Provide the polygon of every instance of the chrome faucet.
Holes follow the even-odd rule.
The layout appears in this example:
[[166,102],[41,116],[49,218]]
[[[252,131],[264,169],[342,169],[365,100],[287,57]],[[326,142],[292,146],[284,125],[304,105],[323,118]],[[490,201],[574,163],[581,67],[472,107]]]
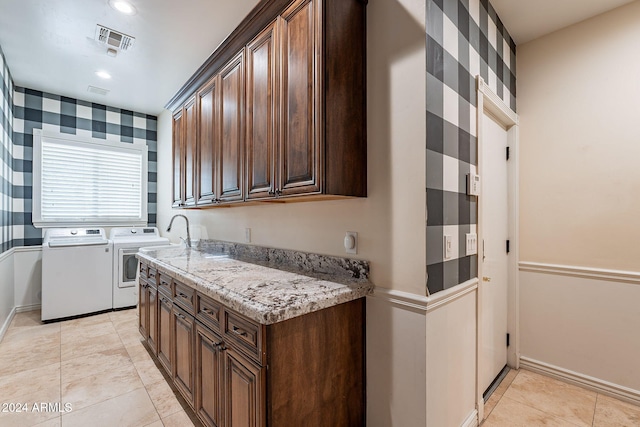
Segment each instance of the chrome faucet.
[[187,236],[186,242],[185,242],[187,247],[191,248],[191,241],[189,227],[189,222],[188,218],[184,215],[180,214],[175,214],[171,219],[169,225],[166,230],[168,232],[172,231],[171,230],[172,224],[174,220],[176,217],[180,217],[184,218],[186,222]]

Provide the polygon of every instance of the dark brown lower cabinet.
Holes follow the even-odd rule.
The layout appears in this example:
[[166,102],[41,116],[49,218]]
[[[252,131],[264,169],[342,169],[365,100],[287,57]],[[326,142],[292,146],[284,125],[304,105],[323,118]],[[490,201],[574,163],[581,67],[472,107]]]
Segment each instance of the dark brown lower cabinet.
[[224,383],[225,391],[224,414],[226,426],[241,427],[261,427],[265,425],[264,409],[265,403],[265,374],[264,369],[254,363],[232,348],[227,348],[224,353]]
[[149,314],[148,329],[148,334],[147,341],[153,353],[157,355],[157,342],[158,330],[157,326],[158,304],[157,298],[158,292],[156,288],[149,285],[147,289],[148,297],[148,310]]
[[195,408],[196,413],[204,425],[211,427],[221,427],[223,418],[222,375],[222,339],[206,327],[196,323],[196,342],[195,347],[196,355],[196,385]]
[[171,332],[174,345],[172,347],[172,360],[173,368],[172,375],[174,382],[179,390],[190,405],[194,407],[194,386],[195,382],[194,369],[195,360],[194,355],[195,322],[192,316],[174,304],[172,308],[172,317]]
[[148,290],[149,286],[145,279],[139,279],[138,306],[138,325],[139,331],[146,340],[148,338],[149,318],[149,305]]
[[[156,330],[157,358],[169,373],[176,387],[193,408],[198,418],[208,427],[232,427],[301,426],[310,427],[365,426],[365,303],[363,298],[269,325],[260,324],[195,291],[195,305],[185,304],[186,299],[173,298],[140,280],[140,314],[141,332],[151,347],[154,341],[148,331]],[[182,291],[185,285],[171,279],[171,285]]]
[[169,374],[172,374],[172,359],[171,352],[172,346],[171,333],[172,301],[166,296],[159,292],[158,297],[158,326],[157,355],[158,359]]

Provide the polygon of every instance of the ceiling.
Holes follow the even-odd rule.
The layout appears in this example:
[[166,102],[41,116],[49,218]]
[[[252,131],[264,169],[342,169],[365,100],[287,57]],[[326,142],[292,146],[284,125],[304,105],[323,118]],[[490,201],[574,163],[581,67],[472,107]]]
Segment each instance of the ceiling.
[[538,0],[534,1],[526,0],[490,0],[496,11],[512,37],[517,44],[522,44],[565,27],[576,23],[631,2],[635,0]]
[[[0,43],[16,85],[116,107],[157,115],[169,100],[256,4],[259,0],[129,0],[137,8],[137,14],[129,17],[111,8],[106,0],[0,0]],[[97,23],[134,37],[133,48],[112,58],[106,54],[107,47],[94,41]],[[107,95],[92,94],[87,91],[89,85],[109,90]],[[110,72],[112,78],[108,80],[101,79],[94,73],[99,70]]]
[[[167,102],[256,4],[259,0],[130,0],[137,9],[137,15],[126,16],[111,8],[106,0],[0,0],[0,43],[16,85],[80,99],[155,115],[159,114]],[[490,0],[517,44],[522,44],[541,36],[632,1],[627,0]],[[106,56],[106,46],[98,44],[94,39],[97,23],[134,37],[135,41],[133,48],[114,57]],[[98,95],[87,91],[89,85],[110,91],[105,95]],[[100,78],[94,73],[101,70],[109,72],[112,76],[108,81]]]

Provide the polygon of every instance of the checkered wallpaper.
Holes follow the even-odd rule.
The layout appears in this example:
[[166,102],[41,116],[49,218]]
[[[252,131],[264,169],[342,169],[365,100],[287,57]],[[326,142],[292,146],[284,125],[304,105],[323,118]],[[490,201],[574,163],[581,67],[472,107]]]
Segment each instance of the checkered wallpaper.
[[[427,134],[426,151],[427,217],[427,285],[430,295],[457,285],[477,276],[477,256],[464,256],[466,233],[477,232],[477,202],[475,196],[466,196],[466,174],[476,171],[477,163],[476,119],[476,76],[480,74],[494,92],[516,111],[516,46],[488,0],[426,0],[427,55]],[[444,235],[450,235],[457,243],[457,249],[450,260],[444,261]]]
[[154,226],[156,221],[157,169],[157,117],[83,101],[24,88],[16,87],[14,94],[13,147],[13,207],[12,212],[13,234],[13,246],[25,246],[41,244],[42,230],[32,226],[32,180],[33,132],[34,128],[95,138],[132,143],[142,141],[148,145],[148,223]]
[[0,253],[5,251],[11,248],[12,240],[12,220],[11,216],[12,208],[12,141],[11,137],[12,133],[13,109],[13,82],[1,48],[0,49],[0,89],[1,93],[0,102],[0,156],[1,160],[0,165]]

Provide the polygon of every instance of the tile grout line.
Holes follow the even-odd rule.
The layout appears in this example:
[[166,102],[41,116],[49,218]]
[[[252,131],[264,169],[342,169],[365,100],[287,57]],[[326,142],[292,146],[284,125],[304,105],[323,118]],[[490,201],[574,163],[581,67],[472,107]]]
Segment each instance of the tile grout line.
[[595,418],[597,409],[597,405],[600,394],[601,393],[596,393],[596,398],[594,406],[594,410],[593,414],[592,421],[591,425],[594,426],[595,424]]

